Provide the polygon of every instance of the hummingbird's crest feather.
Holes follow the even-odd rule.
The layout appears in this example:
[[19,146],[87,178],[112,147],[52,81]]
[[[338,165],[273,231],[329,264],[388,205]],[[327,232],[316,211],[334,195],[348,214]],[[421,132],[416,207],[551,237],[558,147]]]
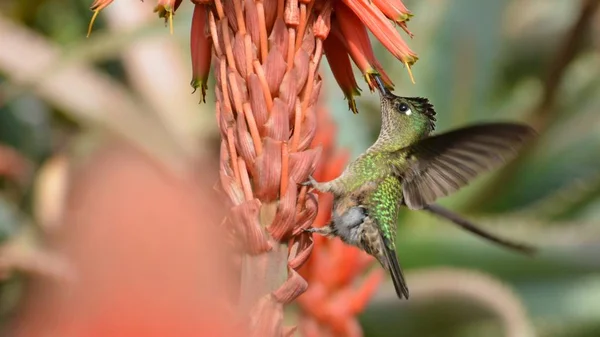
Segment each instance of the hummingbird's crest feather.
[[410,102],[420,113],[424,115],[429,119],[430,125],[430,129],[433,130],[435,129],[436,116],[436,112],[433,106],[427,98],[421,97],[404,97],[404,99]]

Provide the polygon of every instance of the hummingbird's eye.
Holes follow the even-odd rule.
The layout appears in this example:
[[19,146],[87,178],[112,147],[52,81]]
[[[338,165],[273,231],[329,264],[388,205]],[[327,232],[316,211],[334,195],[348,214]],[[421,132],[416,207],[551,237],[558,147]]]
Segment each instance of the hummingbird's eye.
[[407,104],[405,103],[398,103],[396,106],[397,110],[405,114],[406,115],[411,115],[411,110]]

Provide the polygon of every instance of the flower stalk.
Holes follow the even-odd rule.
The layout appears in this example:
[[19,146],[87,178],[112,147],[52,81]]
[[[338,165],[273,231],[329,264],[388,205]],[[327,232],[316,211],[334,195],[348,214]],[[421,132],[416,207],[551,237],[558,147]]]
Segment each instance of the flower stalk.
[[[393,84],[374,55],[367,31],[371,31],[384,46],[406,66],[412,79],[411,66],[418,60],[388,19],[404,26],[411,15],[401,1],[341,0],[191,0],[195,4],[190,39],[193,72],[191,84],[194,89],[199,88],[204,102],[210,65],[215,75],[216,118],[222,138],[220,156],[220,183],[232,206],[228,226],[241,254],[239,308],[240,313],[252,312],[251,317],[239,316],[240,320],[257,336],[278,336],[293,333],[294,327],[283,328],[283,307],[306,291],[309,283],[297,272],[310,256],[315,245],[311,234],[305,232],[315,221],[319,207],[322,214],[330,214],[331,202],[318,198],[301,185],[316,168],[323,148],[321,143],[315,141],[318,125],[322,122],[317,105],[322,86],[319,66],[325,54],[352,111],[358,113],[354,99],[360,90],[352,72],[350,58],[358,66],[369,86],[373,90],[372,75],[380,75],[391,89]],[[317,258],[313,264],[341,268],[338,279],[321,279],[312,272],[304,275],[318,287],[321,282],[331,294],[339,291],[333,306],[318,307],[304,304],[303,311],[337,333],[361,331],[356,320],[349,319],[361,310],[382,278],[382,274],[372,274],[357,292],[348,286],[372,262],[336,240],[329,246],[319,237],[323,251],[332,249],[334,259]],[[159,0],[155,11],[172,26],[173,15],[182,1]],[[98,12],[109,4],[112,0],[96,0],[92,8],[94,14],[90,27]]]

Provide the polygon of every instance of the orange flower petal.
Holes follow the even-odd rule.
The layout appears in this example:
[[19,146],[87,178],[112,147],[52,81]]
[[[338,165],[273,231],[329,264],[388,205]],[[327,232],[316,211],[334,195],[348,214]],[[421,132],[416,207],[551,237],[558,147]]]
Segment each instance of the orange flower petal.
[[277,13],[278,7],[278,0],[263,0],[264,4],[265,26],[266,24],[267,31],[270,31],[273,27],[275,23],[276,19],[278,19]]
[[408,46],[401,37],[399,33],[381,11],[369,0],[342,0],[360,19],[383,45],[398,59],[406,65],[412,80],[414,80],[410,71],[410,66],[414,64],[418,59],[416,55]]
[[265,124],[268,118],[268,112],[264,93],[263,93],[260,81],[256,74],[251,74],[248,78],[249,99],[251,107],[258,130],[261,136],[264,136]]
[[295,244],[298,244],[298,251],[295,256],[292,257],[288,262],[289,267],[296,270],[304,265],[308,260],[311,254],[314,247],[314,243],[311,237],[307,234],[300,234],[300,239],[296,239]]
[[277,301],[284,304],[288,304],[295,299],[300,295],[305,292],[308,287],[308,284],[304,278],[294,270],[288,267],[288,279],[276,290],[272,294]]
[[298,81],[298,76],[296,71],[290,71],[285,74],[283,79],[279,88],[279,97],[274,100],[280,100],[284,103],[285,111],[286,115],[291,118],[294,114],[296,107],[296,101],[298,97],[297,85]]
[[[374,90],[374,83],[372,82],[371,75],[377,75],[384,71],[375,57],[366,27],[357,15],[345,5],[338,1],[335,6],[337,20],[335,22],[343,36],[340,40],[344,42],[350,55],[365,77],[370,89]],[[386,74],[381,76],[388,87],[392,89],[393,85]],[[339,33],[334,32],[339,38]]]
[[205,28],[207,20],[207,13],[205,5],[196,4],[193,13],[191,27],[190,41],[192,65],[192,78],[191,85],[195,90],[200,87],[202,98],[202,102],[206,102],[207,81],[210,71],[211,59],[212,39],[205,32]]
[[266,61],[263,65],[265,76],[271,95],[276,96],[279,89],[279,86],[286,72],[286,62],[283,56],[280,51],[274,48],[269,53],[267,57]]
[[329,64],[335,79],[348,101],[349,108],[354,114],[358,113],[354,97],[360,95],[360,89],[355,79],[347,49],[337,34],[332,34],[323,42],[323,48]]
[[371,66],[372,68],[371,62],[374,58],[374,54],[372,48],[367,32],[366,28],[359,18],[342,3],[340,2],[336,2],[336,16],[333,21],[333,33],[337,35],[340,41],[344,41],[346,47],[350,55],[361,71],[366,74]]
[[265,124],[266,135],[271,138],[277,140],[282,141],[286,141],[290,138],[289,125],[289,116],[287,108],[284,101],[279,98],[276,98],[272,107],[269,118]]
[[253,139],[248,129],[246,121],[245,114],[238,114],[237,119],[237,128],[235,143],[238,151],[238,155],[244,160],[248,171],[251,176],[254,176],[255,172],[254,162],[257,154]]
[[272,336],[279,335],[279,332],[283,323],[283,311],[282,304],[277,301],[274,297],[269,294],[259,300],[258,304],[253,307],[250,312],[253,313],[250,320],[253,324],[253,334],[250,336]]
[[[300,140],[298,147],[298,151],[303,151],[309,148],[315,135],[317,131],[317,119],[313,110],[319,108],[314,104],[310,104],[309,107],[304,115],[304,119],[302,122]],[[314,87],[314,90],[320,90],[321,86],[320,84]]]
[[293,180],[297,182],[301,182],[306,181],[310,173],[314,172],[316,165],[316,163],[321,154],[321,148],[314,148],[301,152],[297,152],[289,154],[290,162],[290,175]]
[[245,249],[251,254],[258,254],[273,249],[267,237],[262,229],[259,221],[260,203],[257,198],[243,203],[232,208],[232,215],[235,220],[234,224],[237,226],[237,231],[244,234],[239,236],[245,240]]
[[404,5],[401,0],[372,0],[375,5],[381,10],[386,17],[393,21],[397,23],[408,21],[413,15]]
[[266,202],[269,202],[277,199],[279,192],[282,165],[281,162],[281,141],[277,141],[271,138],[265,138],[264,141],[262,154],[256,157],[255,165],[258,176],[253,177],[254,193],[257,198]]
[[328,36],[331,26],[331,16],[332,6],[327,6],[320,11],[317,17],[313,26],[313,32],[314,36],[324,41]]
[[293,231],[296,224],[295,219],[297,192],[296,181],[291,180],[284,195],[280,195],[280,199],[278,203],[277,212],[273,221],[267,228],[267,229],[274,239],[280,241],[288,239]]

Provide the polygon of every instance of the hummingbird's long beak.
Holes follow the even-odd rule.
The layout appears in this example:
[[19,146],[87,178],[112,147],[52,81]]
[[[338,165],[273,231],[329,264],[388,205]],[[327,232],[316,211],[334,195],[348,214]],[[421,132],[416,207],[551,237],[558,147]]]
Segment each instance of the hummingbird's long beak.
[[379,75],[373,75],[373,77],[375,80],[377,84],[377,88],[378,88],[381,95],[383,96],[387,96],[391,94],[392,93],[388,90],[383,82],[383,81]]

